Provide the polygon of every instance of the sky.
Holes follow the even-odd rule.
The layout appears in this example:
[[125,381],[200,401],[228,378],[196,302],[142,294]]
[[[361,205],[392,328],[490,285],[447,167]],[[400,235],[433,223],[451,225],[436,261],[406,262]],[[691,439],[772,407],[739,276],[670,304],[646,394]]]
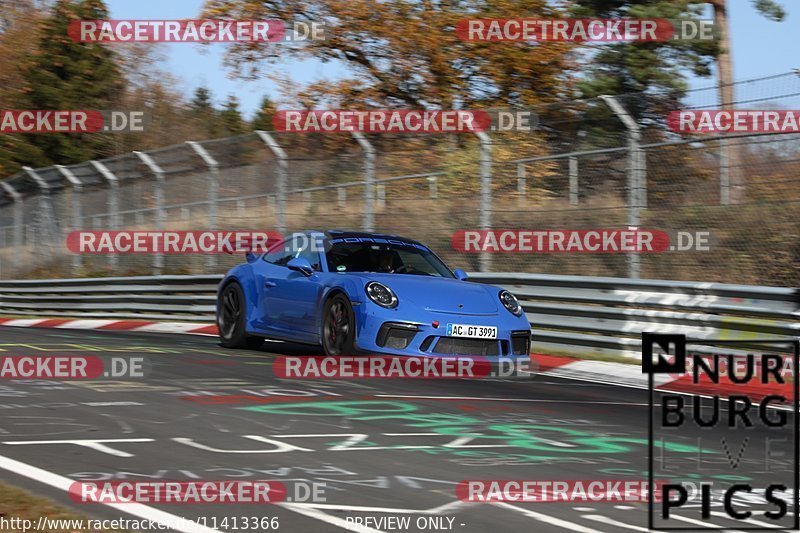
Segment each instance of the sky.
[[[730,15],[734,62],[734,75],[736,80],[750,79],[787,72],[800,68],[800,56],[796,55],[799,7],[788,0],[780,0],[788,15],[782,23],[771,22],[757,13],[750,0],[728,0]],[[179,89],[189,97],[198,86],[207,86],[211,91],[217,104],[222,104],[229,94],[236,94],[245,117],[251,118],[265,94],[277,101],[280,97],[277,86],[269,78],[250,81],[232,79],[223,65],[223,58],[226,45],[219,43],[204,46],[186,43],[166,43],[158,45],[165,59],[161,67],[179,80]],[[112,19],[164,19],[197,18],[204,0],[106,0]],[[309,60],[279,66],[282,75],[300,83],[342,76],[345,72],[340,64]],[[709,87],[716,83],[715,78],[690,78],[691,88]]]

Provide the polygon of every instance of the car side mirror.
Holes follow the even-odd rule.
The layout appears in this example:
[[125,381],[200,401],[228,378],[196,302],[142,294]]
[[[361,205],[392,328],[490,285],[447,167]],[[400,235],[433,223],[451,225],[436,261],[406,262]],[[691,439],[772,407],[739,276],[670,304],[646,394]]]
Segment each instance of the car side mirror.
[[457,279],[463,281],[468,279],[468,276],[466,272],[461,269],[455,269],[454,272],[453,272]]
[[260,256],[252,252],[248,252],[245,254],[245,258],[248,263],[252,263],[256,261],[258,258]]
[[307,259],[299,257],[295,257],[288,261],[286,265],[289,269],[303,273],[305,276],[310,277],[314,271],[310,263]]

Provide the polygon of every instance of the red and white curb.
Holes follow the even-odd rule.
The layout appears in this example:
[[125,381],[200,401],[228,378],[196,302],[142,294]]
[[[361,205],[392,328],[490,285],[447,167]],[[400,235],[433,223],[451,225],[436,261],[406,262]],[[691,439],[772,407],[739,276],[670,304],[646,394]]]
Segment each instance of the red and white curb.
[[[648,388],[648,376],[643,373],[640,365],[597,361],[559,356],[553,356],[541,354],[533,354],[532,359],[537,367],[539,375],[617,385],[624,385],[636,388]],[[659,374],[654,376],[654,383],[656,387],[667,385],[676,379],[668,374]]]
[[[643,373],[640,365],[598,361],[534,353],[531,356],[537,375],[643,389],[648,388],[648,376]],[[0,326],[128,332],[182,334],[218,336],[217,325],[185,322],[165,322],[134,320],[88,319],[22,319],[0,318]],[[764,385],[756,384],[745,387],[738,385],[734,387],[710,383],[692,383],[689,375],[657,374],[654,378],[654,384],[657,389],[666,391],[705,394],[731,393],[748,395],[753,399],[781,392],[791,395],[792,383],[788,382],[780,386],[774,384]]]
[[184,322],[165,322],[134,320],[77,319],[20,319],[0,318],[0,326],[13,327],[26,327],[89,330],[134,332],[159,333],[173,333],[199,335],[214,336],[218,334],[217,326],[213,324],[203,324]]
[[[538,367],[538,375],[643,389],[649,388],[649,376],[642,371],[641,365],[606,362],[540,354],[532,354],[532,359]],[[737,384],[721,378],[718,383],[713,383],[707,376],[701,376],[700,383],[694,383],[691,374],[654,374],[653,379],[655,390],[689,394],[712,395],[744,395],[753,400],[759,400],[770,394],[780,394],[787,398],[793,398],[793,383],[788,380],[781,384],[775,383],[763,384],[756,380],[746,384]]]

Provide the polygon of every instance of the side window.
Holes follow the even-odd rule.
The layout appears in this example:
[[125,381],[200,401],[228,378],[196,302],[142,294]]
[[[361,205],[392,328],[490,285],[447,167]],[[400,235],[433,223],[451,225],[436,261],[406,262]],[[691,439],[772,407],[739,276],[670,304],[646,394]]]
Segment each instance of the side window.
[[322,270],[321,265],[320,254],[316,251],[310,246],[308,246],[299,253],[298,257],[305,258],[311,265],[314,271],[318,272]]
[[312,246],[307,246],[301,250],[293,249],[288,245],[290,241],[283,241],[266,254],[263,259],[268,262],[280,266],[285,266],[293,257],[302,257],[309,261],[315,271],[321,271],[321,263],[319,253],[313,250]]
[[287,250],[286,243],[288,241],[282,241],[264,255],[263,260],[270,263],[282,266],[286,264],[289,260],[293,258],[295,254],[291,249]]

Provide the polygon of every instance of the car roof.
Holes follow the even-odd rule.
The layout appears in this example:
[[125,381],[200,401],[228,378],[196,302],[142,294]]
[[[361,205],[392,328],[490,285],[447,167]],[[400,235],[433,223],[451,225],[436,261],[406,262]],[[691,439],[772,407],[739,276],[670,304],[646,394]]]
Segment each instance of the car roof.
[[427,248],[425,245],[413,239],[393,234],[370,232],[351,231],[341,230],[329,230],[324,232],[323,232],[327,237],[336,238],[375,238],[400,240],[406,242],[423,246]]

